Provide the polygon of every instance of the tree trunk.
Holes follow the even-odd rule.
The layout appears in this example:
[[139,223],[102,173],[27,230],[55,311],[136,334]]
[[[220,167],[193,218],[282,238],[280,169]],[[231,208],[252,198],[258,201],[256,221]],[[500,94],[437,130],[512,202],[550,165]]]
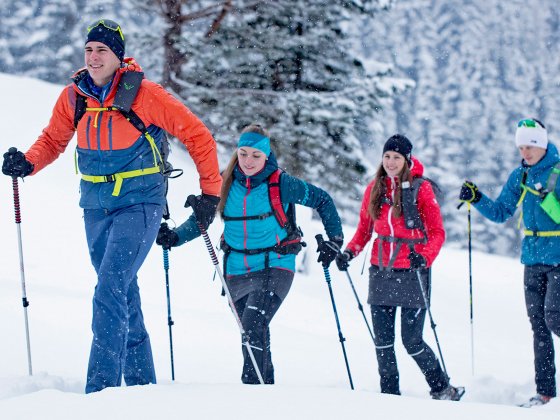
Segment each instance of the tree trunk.
[[180,88],[178,83],[174,80],[180,79],[181,68],[185,61],[185,57],[180,52],[177,46],[182,34],[181,20],[182,16],[181,4],[181,0],[162,0],[162,6],[163,16],[167,25],[167,28],[164,33],[164,64],[162,76],[162,85],[167,88],[175,92],[179,92]]

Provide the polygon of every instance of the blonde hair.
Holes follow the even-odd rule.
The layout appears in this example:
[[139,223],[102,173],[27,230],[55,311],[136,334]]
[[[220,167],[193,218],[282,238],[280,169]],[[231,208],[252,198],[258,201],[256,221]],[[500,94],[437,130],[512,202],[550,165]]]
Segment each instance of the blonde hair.
[[[233,174],[234,170],[238,163],[238,159],[237,150],[235,150],[226,168],[222,173],[222,177],[223,181],[220,196],[220,202],[218,206],[217,210],[222,218],[227,199],[233,180]],[[270,138],[269,132],[260,125],[261,124],[252,123],[242,128],[241,134],[251,132],[257,133]]]

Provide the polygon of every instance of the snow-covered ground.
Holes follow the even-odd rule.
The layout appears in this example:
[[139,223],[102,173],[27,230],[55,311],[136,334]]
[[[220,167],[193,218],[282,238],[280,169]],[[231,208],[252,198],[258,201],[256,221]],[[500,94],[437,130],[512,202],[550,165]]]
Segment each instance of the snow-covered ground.
[[[314,236],[322,227],[304,211],[297,212],[309,245],[306,261],[307,274],[298,273],[289,296],[272,323],[272,348],[277,384],[273,386],[245,386],[240,383],[241,353],[238,329],[221,291],[202,238],[170,252],[170,277],[176,381],[171,381],[165,286],[161,248],[154,247],[139,274],[145,320],[151,336],[159,385],[111,389],[85,396],[83,392],[91,335],[91,300],[96,280],[88,255],[79,201],[78,178],[74,172],[73,141],[64,155],[38,175],[20,182],[23,244],[33,367],[33,376],[28,375],[26,347],[17,243],[10,178],[0,176],[0,419],[90,419],[127,417],[137,419],[240,419],[256,417],[264,419],[339,419],[343,418],[418,419],[557,419],[560,415],[560,401],[554,400],[547,406],[531,410],[514,407],[534,394],[531,332],[523,302],[522,267],[517,260],[473,253],[474,311],[474,376],[472,372],[468,263],[467,252],[444,248],[433,270],[432,309],[448,372],[453,384],[466,386],[467,392],[461,403],[432,401],[420,371],[397,339],[402,397],[380,395],[374,347],[346,277],[335,268],[331,269],[332,284],[356,391],[350,390],[328,291],[321,268],[316,262]],[[0,152],[14,145],[26,151],[47,122],[61,86],[0,74],[0,90],[5,101],[0,105]],[[180,224],[190,213],[182,207],[187,194],[198,192],[198,182],[191,159],[175,150],[170,160],[187,173],[171,183],[169,199],[173,217]],[[367,276],[360,274],[362,255],[350,267],[353,280],[364,305],[367,294]],[[427,321],[424,335],[436,351],[432,332]],[[215,242],[221,231],[220,220],[209,231]],[[345,228],[347,240],[353,233],[352,225]]]

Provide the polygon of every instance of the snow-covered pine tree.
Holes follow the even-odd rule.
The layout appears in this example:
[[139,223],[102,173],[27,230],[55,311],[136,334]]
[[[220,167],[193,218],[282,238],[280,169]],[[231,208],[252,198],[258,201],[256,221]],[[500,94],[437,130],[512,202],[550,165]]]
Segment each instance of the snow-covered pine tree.
[[[496,0],[475,0],[467,2],[456,0],[412,0],[397,3],[389,19],[378,19],[362,30],[365,50],[373,59],[384,60],[390,59],[397,68],[416,82],[416,87],[395,100],[395,106],[385,111],[390,115],[386,135],[399,131],[409,135],[415,144],[416,151],[427,167],[428,174],[440,181],[448,198],[443,209],[448,240],[466,246],[466,214],[455,209],[459,189],[463,179],[470,179],[492,198],[496,198],[512,169],[520,162],[514,143],[515,123],[524,116],[543,117],[554,142],[555,136],[555,115],[559,77],[555,71],[560,44],[554,42],[558,27],[558,12],[553,11],[557,4],[551,0],[543,2],[532,1],[516,0],[506,3]],[[474,247],[486,251],[517,256],[520,236],[516,220],[511,220],[504,226],[493,223],[473,212]]]
[[407,86],[407,80],[391,78],[391,66],[378,65],[375,72],[367,72],[360,58],[353,53],[344,26],[354,19],[378,9],[379,2],[297,0],[275,1],[237,1],[211,36],[194,38],[185,34],[182,46],[189,58],[183,68],[180,94],[212,128],[226,156],[232,149],[241,127],[256,120],[270,129],[274,146],[281,165],[291,173],[323,187],[333,194],[340,209],[351,209],[351,215],[356,215],[366,175],[370,168],[359,139],[367,134],[370,138],[376,134],[370,131],[384,100]]
[[[5,0],[0,10],[0,72],[4,72],[33,77],[57,83],[67,83],[75,70],[84,66],[83,56],[85,35],[88,25],[100,18],[114,19],[123,26],[127,44],[127,56],[139,51],[147,57],[147,69],[152,64],[153,50],[143,49],[144,34],[151,32],[146,30],[159,23],[159,15],[153,11],[149,13],[131,0],[98,0],[94,1],[78,0],[71,2],[64,0]],[[161,57],[156,64],[161,65]]]

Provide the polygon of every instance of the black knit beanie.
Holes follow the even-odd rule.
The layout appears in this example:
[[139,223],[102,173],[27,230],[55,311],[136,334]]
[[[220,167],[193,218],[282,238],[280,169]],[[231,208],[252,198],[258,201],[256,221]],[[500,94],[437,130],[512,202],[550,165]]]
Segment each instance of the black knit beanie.
[[398,153],[404,156],[406,160],[409,165],[411,164],[411,154],[413,146],[409,139],[405,136],[400,134],[395,134],[388,139],[385,144],[383,148],[383,154],[388,151],[393,151]]
[[86,43],[93,41],[101,42],[111,49],[121,62],[123,61],[125,50],[125,42],[123,34],[119,24],[111,20],[106,19],[102,19],[97,21],[88,27],[88,32],[86,40]]

